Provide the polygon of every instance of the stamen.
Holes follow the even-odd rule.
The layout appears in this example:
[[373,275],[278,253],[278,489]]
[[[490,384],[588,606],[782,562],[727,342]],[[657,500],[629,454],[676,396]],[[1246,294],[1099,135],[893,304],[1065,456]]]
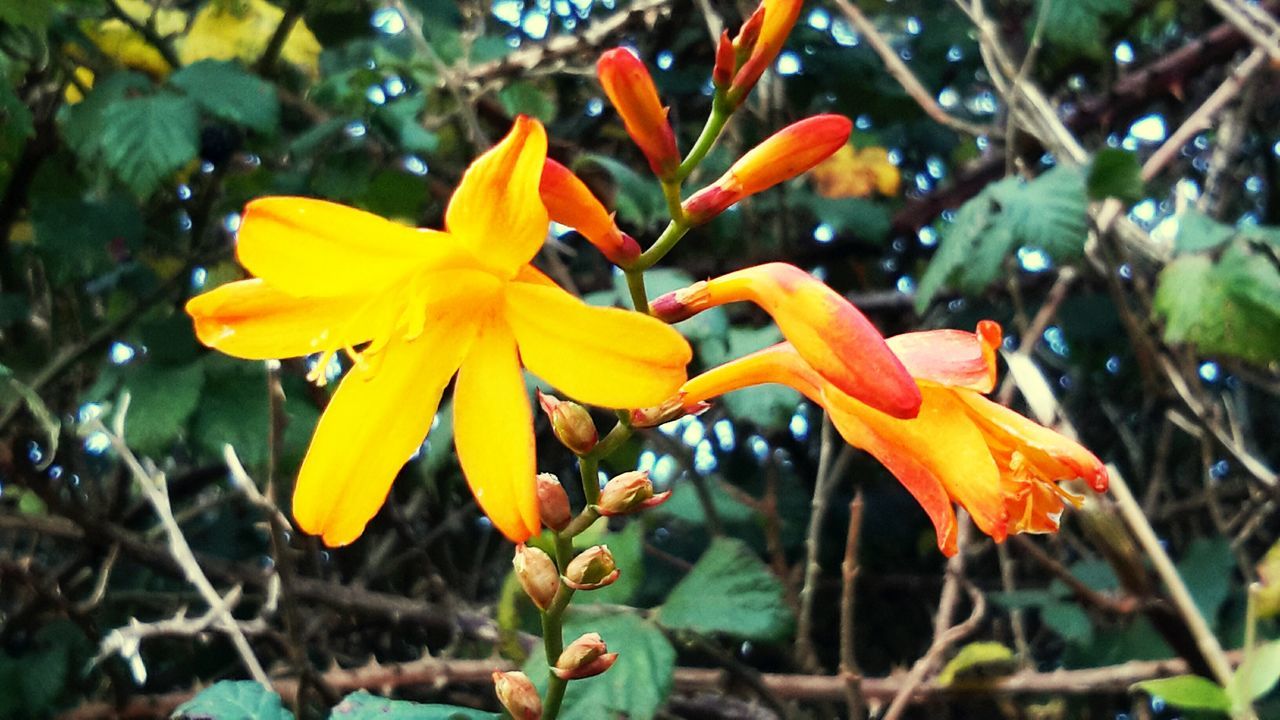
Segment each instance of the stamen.
[[327,373],[327,369],[336,354],[337,349],[326,349],[322,353],[313,368],[309,371],[305,377],[306,380],[314,383],[319,387],[323,387],[327,385],[328,380]]

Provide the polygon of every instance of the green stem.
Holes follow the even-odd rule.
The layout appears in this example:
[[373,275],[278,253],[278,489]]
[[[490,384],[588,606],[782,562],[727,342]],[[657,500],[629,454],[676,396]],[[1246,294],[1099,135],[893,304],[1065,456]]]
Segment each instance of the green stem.
[[[564,649],[563,632],[563,616],[575,590],[561,582],[552,603],[542,615],[542,624],[545,655],[549,668],[554,666]],[[543,704],[542,720],[553,720],[557,717],[568,682],[561,679],[549,670],[548,687]],[[571,536],[565,533],[555,533],[555,553],[557,566],[562,574],[573,556]]]
[[636,311],[647,315],[652,314],[647,299],[647,291],[645,286],[644,271],[642,270],[637,271],[627,270],[625,275],[633,306]]
[[712,110],[705,125],[691,150],[679,167],[676,176],[678,182],[685,180],[705,157],[715,143],[732,114],[732,109],[718,92],[712,104]]
[[633,274],[639,274],[650,268],[665,256],[683,237],[691,227],[685,219],[671,221],[660,237],[627,268],[628,278]]
[[588,454],[597,462],[610,455],[619,447],[630,438],[633,432],[632,428],[621,420],[611,430]]
[[579,467],[582,486],[587,505],[592,506],[598,504],[600,490],[598,472],[600,456],[596,455],[594,451],[579,457]]
[[681,184],[679,180],[661,181],[662,190],[668,207],[669,214],[673,220],[684,220],[684,214],[681,195]]

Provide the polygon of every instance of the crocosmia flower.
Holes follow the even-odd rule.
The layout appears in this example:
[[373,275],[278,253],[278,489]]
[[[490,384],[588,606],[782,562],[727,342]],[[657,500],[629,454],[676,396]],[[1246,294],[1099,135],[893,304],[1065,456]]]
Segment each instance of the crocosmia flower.
[[887,341],[916,379],[923,397],[918,417],[906,420],[889,416],[845,394],[815,370],[790,343],[785,342],[711,370],[690,380],[681,390],[682,401],[691,406],[721,394],[754,384],[781,383],[795,388],[826,409],[835,427],[846,441],[879,459],[919,502],[935,526],[939,548],[949,556],[957,551],[957,529],[953,501],[967,508],[979,529],[1001,542],[1010,533],[1056,532],[1065,503],[1078,506],[1082,499],[1058,485],[1058,481],[1081,479],[1097,492],[1107,489],[1107,474],[1101,462],[1081,445],[982,396],[993,388],[995,377],[995,350],[1001,337],[998,324],[983,322],[977,334],[946,330],[899,335]]
[[292,197],[268,197],[248,204],[238,235],[237,256],[255,278],[228,284],[191,300],[187,307],[202,343],[241,358],[262,359],[318,354],[317,380],[335,354],[345,353],[354,361],[320,420],[296,484],[292,510],[300,527],[334,546],[354,541],[381,505],[398,470],[424,442],[446,385],[454,375],[454,440],[462,469],[481,508],[508,539],[519,543],[539,530],[532,414],[521,369],[522,364],[567,395],[585,403],[616,408],[653,405],[670,396],[684,380],[690,350],[684,338],[660,321],[634,312],[586,306],[529,264],[545,238],[550,220],[538,191],[546,157],[546,134],[539,122],[521,117],[506,138],[471,164],[446,209],[446,231],[407,228],[358,210],[318,200]]

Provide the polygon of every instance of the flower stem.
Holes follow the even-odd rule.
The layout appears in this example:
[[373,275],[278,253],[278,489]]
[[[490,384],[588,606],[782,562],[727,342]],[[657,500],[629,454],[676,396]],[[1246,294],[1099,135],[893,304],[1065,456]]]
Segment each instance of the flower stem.
[[629,281],[633,274],[640,275],[663,258],[690,229],[688,222],[682,218],[678,220],[673,219],[657,240],[633,262],[627,270],[627,274]]
[[598,473],[600,456],[595,453],[594,451],[579,457],[579,467],[582,486],[587,505],[592,506],[598,503],[600,492]]
[[647,315],[651,314],[650,308],[648,302],[643,270],[626,270],[625,274],[633,306],[636,311]]
[[712,110],[705,125],[686,158],[682,162],[677,171],[676,177],[678,181],[682,181],[690,175],[714,145],[727,122],[733,113],[731,107],[718,92],[712,104]]
[[[575,591],[562,581],[552,602],[542,616],[542,624],[545,655],[549,668],[554,666],[564,649],[563,632],[563,615]],[[566,681],[549,672],[548,686],[543,705],[542,720],[553,720],[557,717],[567,685]],[[562,574],[573,556],[572,535],[565,532],[555,533],[555,557],[557,566]]]

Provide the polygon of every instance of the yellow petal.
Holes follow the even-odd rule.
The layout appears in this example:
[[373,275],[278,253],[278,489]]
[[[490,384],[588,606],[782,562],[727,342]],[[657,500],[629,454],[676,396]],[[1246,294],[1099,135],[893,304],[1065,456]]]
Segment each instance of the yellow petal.
[[476,328],[466,312],[438,317],[412,342],[397,334],[374,357],[367,357],[347,374],[323,414],[299,474],[293,501],[293,513],[301,530],[323,536],[324,543],[335,547],[353,542],[382,505],[399,470],[423,442],[436,414],[442,391],[468,351]]
[[446,215],[446,227],[458,243],[483,260],[488,268],[508,278],[533,257],[545,239],[550,220],[539,194],[539,187],[546,156],[547,139],[542,125],[535,120],[520,115],[507,136],[498,144],[475,160],[466,171],[449,204]]
[[[914,495],[932,495],[932,489],[912,487],[925,478],[919,471],[927,471],[953,499],[968,510],[981,530],[1000,542],[1005,538],[1008,521],[998,468],[979,429],[970,419],[966,409],[951,390],[926,385],[921,388],[923,399],[918,417],[911,420],[900,420],[875,410],[853,399],[827,384],[822,394],[834,424],[848,442],[869,452],[889,468]],[[938,526],[941,547],[944,539],[944,527]],[[899,474],[902,467],[910,470],[910,474]],[[936,512],[925,506],[932,516]]]
[[670,397],[686,379],[686,366],[691,358],[691,349],[679,332],[659,320],[631,311],[590,306],[557,287],[513,281],[506,291],[506,315],[518,342],[521,357],[530,370],[579,402],[614,408],[635,408],[655,405]]
[[537,532],[540,526],[536,497],[534,436],[531,410],[517,354],[515,338],[500,317],[492,317],[482,328],[460,370],[454,394],[454,431],[457,454],[468,483],[480,507],[504,535],[513,542],[522,542]]
[[186,311],[194,320],[196,335],[203,344],[227,354],[246,359],[269,359],[295,357],[330,349],[362,344],[372,337],[369,327],[350,327],[349,319],[368,300],[359,296],[312,298],[298,298],[286,294],[257,278],[227,284],[191,299],[186,305]]
[[300,297],[326,297],[364,293],[391,285],[412,269],[424,267],[464,267],[474,264],[444,232],[409,228],[356,209],[325,201],[296,197],[267,197],[248,203],[238,234],[237,257],[249,271],[286,293]]

